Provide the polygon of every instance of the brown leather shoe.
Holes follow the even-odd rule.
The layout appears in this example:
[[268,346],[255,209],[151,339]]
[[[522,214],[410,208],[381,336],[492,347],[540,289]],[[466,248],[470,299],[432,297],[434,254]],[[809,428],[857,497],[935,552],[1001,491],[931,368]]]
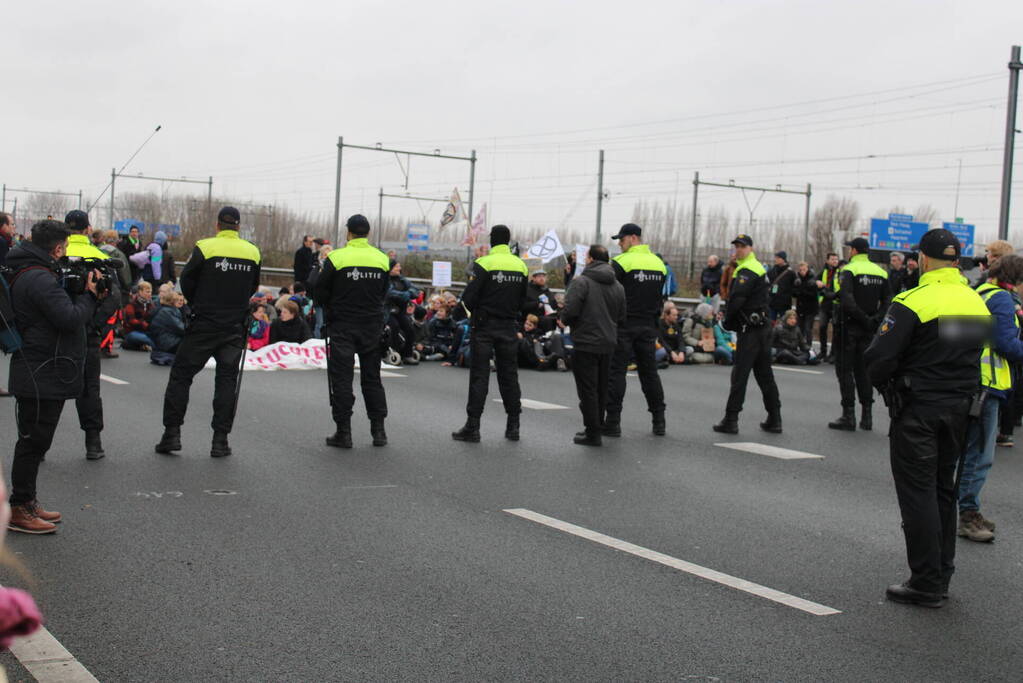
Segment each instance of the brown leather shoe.
[[38,501],[34,500],[31,504],[33,507],[34,511],[37,516],[45,521],[55,524],[62,522],[62,515],[60,512],[52,511],[48,511],[42,508]]
[[12,506],[10,520],[8,524],[8,530],[31,534],[46,534],[56,532],[57,526],[40,518],[35,512],[35,508],[30,504]]

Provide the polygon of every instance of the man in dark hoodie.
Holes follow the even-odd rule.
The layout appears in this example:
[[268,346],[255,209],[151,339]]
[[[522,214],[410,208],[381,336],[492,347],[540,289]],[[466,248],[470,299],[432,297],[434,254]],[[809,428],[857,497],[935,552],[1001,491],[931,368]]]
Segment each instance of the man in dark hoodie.
[[32,242],[23,242],[8,253],[7,264],[11,272],[7,275],[17,327],[23,339],[22,349],[10,358],[10,391],[16,397],[18,434],[12,464],[9,529],[32,534],[52,533],[61,519],[60,513],[42,509],[36,499],[36,482],[40,463],[50,447],[65,401],[81,397],[84,389],[87,326],[94,316],[99,298],[96,287],[97,272],[89,272],[83,294],[72,297],[62,287],[57,276],[57,260],[65,256],[70,230],[61,222],[46,220],[32,226]]
[[701,271],[701,295],[709,299],[712,305],[718,303],[716,298],[720,295],[722,272],[722,264],[718,255],[709,255],[707,261],[707,266]]
[[771,285],[769,297],[769,307],[770,317],[772,321],[782,318],[787,311],[792,308],[792,301],[796,275],[787,262],[787,254],[784,250],[775,253],[775,264],[766,274]]
[[559,315],[559,325],[571,327],[574,349],[572,367],[586,431],[575,434],[574,442],[581,445],[600,446],[609,385],[609,370],[611,358],[617,345],[618,329],[626,324],[626,300],[625,291],[609,261],[609,252],[603,245],[591,245],[587,256],[585,267],[579,277],[574,278],[566,293],[564,305]]

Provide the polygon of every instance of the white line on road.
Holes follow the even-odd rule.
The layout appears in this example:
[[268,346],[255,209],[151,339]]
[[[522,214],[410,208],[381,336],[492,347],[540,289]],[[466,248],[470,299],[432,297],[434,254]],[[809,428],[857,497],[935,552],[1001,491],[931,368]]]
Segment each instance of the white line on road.
[[806,459],[824,459],[824,456],[805,452],[752,442],[723,442],[714,444],[715,446],[758,454],[785,460]]
[[380,376],[386,378],[406,377],[407,375],[395,372],[384,370],[380,370]]
[[104,374],[100,374],[100,379],[109,383],[117,385],[128,385],[129,382],[109,376]]
[[822,371],[788,367],[780,365],[774,365],[773,369],[806,374],[811,374],[820,375],[825,373]]
[[[568,407],[556,404],[550,403],[524,398],[521,398],[521,403],[522,407],[537,410],[555,410],[568,409]],[[493,402],[501,403],[503,399],[497,398]]]
[[339,489],[374,489],[393,488],[397,488],[399,485],[352,485],[348,486],[343,486]]
[[504,512],[624,552],[691,574],[698,577],[797,609],[814,615],[823,616],[839,614],[838,610],[735,577],[608,536],[591,530],[525,509],[505,509]]
[[52,635],[46,628],[41,627],[31,635],[15,639],[10,647],[10,651],[39,683],[99,683],[97,679],[65,648]]

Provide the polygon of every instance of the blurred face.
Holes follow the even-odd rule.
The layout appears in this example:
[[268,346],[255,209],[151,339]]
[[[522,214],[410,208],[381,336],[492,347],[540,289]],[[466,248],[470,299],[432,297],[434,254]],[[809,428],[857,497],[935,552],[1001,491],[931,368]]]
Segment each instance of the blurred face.
[[400,275],[401,271],[401,263],[397,263],[391,268],[390,273],[392,275]]
[[290,310],[286,307],[282,307],[279,312],[279,316],[282,321],[288,321],[293,320],[294,316]]
[[839,259],[837,254],[831,254],[827,259],[827,265],[833,268],[838,266]]
[[911,258],[906,260],[907,268],[910,270],[915,270],[918,268],[918,264],[917,260]]
[[776,256],[774,260],[775,265],[784,265],[786,262],[783,258]]
[[438,319],[443,320],[448,317],[448,312],[446,308],[441,307],[436,310],[435,315]]
[[798,272],[800,276],[804,276],[808,273],[808,269],[809,270],[807,265],[804,264],[799,266]]
[[527,319],[524,324],[524,327],[525,331],[530,331],[534,330],[536,326],[532,321]]
[[794,315],[790,315],[786,317],[785,322],[786,325],[792,327],[797,324],[797,317]]
[[139,231],[137,227],[132,227],[129,231],[129,236],[133,239],[138,239],[139,235]]
[[547,279],[546,278],[546,273],[538,273],[533,276],[533,282],[540,287],[545,287]]
[[185,299],[183,295],[179,294],[175,296],[174,303],[175,308],[182,308],[185,304]]
[[678,318],[678,312],[677,308],[673,307],[666,310],[664,314],[665,319],[670,323],[676,322]]
[[710,268],[716,267],[719,262],[719,259],[715,256],[711,255],[713,256],[708,257],[707,263],[708,267],[712,267]]
[[903,263],[903,258],[901,254],[897,252],[893,252],[890,256],[890,264],[893,269],[898,269],[902,267]]
[[303,241],[303,246],[309,248],[311,248],[313,244],[313,238],[310,236],[306,236],[304,240]]
[[152,288],[146,282],[145,286],[140,285],[138,291],[140,297],[144,299],[149,299],[152,295]]
[[15,231],[15,223],[13,218],[8,217],[7,221],[4,225],[0,225],[0,234],[8,236],[13,235]]
[[741,260],[749,256],[752,252],[752,247],[742,244],[735,244],[734,247],[736,260]]

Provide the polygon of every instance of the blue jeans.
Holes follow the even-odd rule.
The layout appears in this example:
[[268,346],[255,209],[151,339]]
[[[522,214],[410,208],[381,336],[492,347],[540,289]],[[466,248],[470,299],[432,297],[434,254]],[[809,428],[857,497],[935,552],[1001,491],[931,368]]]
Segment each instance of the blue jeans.
[[324,325],[324,310],[322,306],[314,306],[314,316],[315,314],[314,324],[313,337],[318,339],[322,338],[321,335],[322,329]]
[[141,350],[142,346],[155,347],[154,343],[148,335],[142,332],[136,331],[131,331],[125,335],[122,341],[122,348],[130,350]]
[[999,412],[1003,399],[989,394],[985,402],[980,420],[972,420],[968,428],[962,475],[958,492],[960,512],[980,510],[979,495],[993,463],[999,419]]

